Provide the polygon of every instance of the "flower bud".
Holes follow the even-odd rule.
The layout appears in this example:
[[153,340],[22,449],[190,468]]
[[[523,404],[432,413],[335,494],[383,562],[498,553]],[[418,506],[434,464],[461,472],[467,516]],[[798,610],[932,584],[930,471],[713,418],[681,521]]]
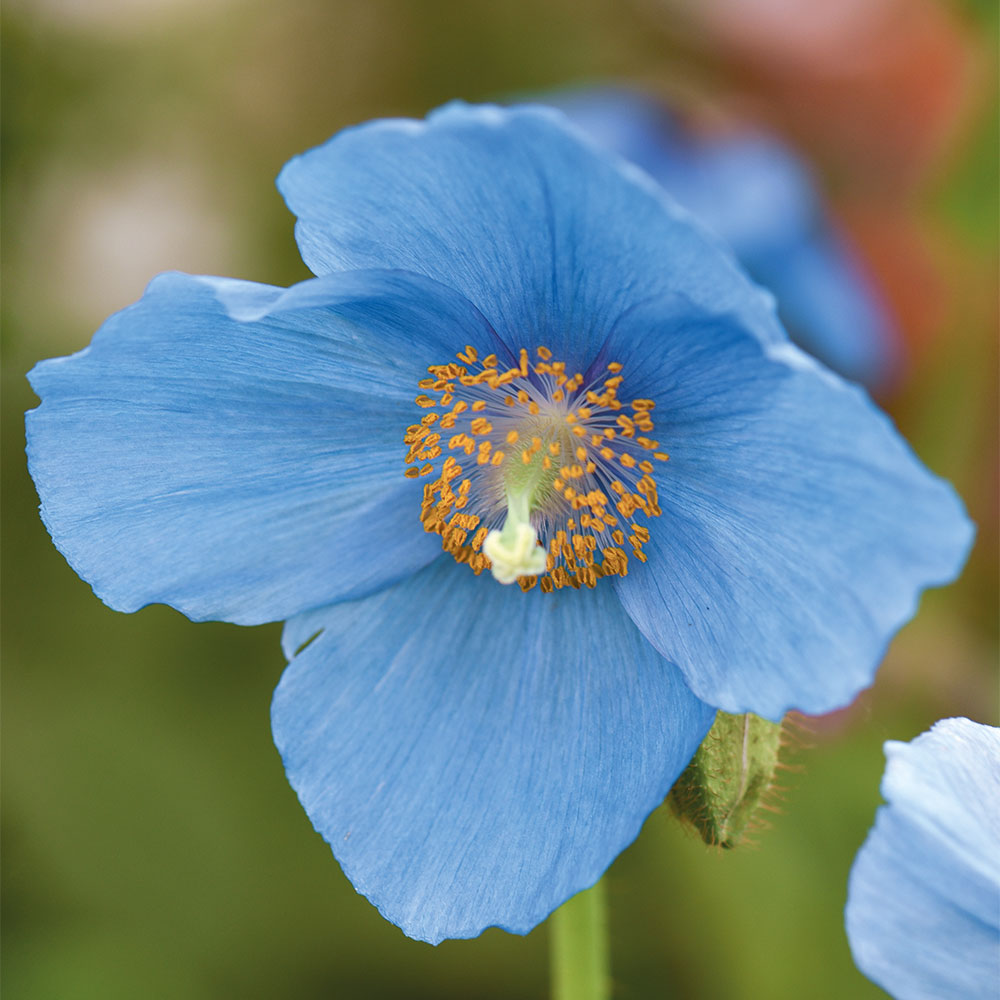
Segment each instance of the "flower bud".
[[769,721],[752,714],[731,715],[720,711],[701,745],[671,790],[668,800],[674,812],[679,818],[692,824],[706,843],[728,849],[743,842],[749,825],[773,783],[780,752],[782,724]]

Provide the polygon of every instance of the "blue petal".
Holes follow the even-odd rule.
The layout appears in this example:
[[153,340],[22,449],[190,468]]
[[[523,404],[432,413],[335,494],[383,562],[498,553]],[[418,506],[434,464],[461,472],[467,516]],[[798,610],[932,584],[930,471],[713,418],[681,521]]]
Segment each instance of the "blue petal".
[[860,971],[900,1000],[959,1000],[1000,996],[1000,730],[957,718],[942,721],[910,744],[886,743],[888,764],[881,790],[888,803],[877,811],[876,822],[852,867],[845,918],[852,951]]
[[753,276],[774,292],[778,300],[780,315],[794,338],[806,349],[843,376],[871,387],[883,384],[891,373],[899,368],[900,356],[898,335],[879,296],[845,241],[827,227],[822,227],[794,248],[778,257],[758,260]]
[[914,614],[921,588],[953,579],[964,562],[973,531],[953,490],[926,470],[862,390],[841,381],[789,344],[764,347],[729,316],[707,316],[679,300],[635,310],[611,336],[604,356],[623,362],[624,391],[655,401],[655,437],[671,458],[656,474],[663,516],[649,520],[648,562],[615,583],[627,612],[664,656],[679,666],[693,692],[706,701],[729,712],[751,711],[776,720],[790,707],[817,714],[843,705],[871,681],[891,635]]
[[295,648],[318,629],[324,629],[289,665],[276,691],[272,711],[273,732],[291,782],[316,828],[325,837],[355,887],[410,936],[436,943],[445,938],[474,936],[493,924],[519,934],[529,931],[567,898],[595,882],[618,853],[634,839],[648,813],[658,806],[710,726],[714,712],[691,696],[674,668],[661,659],[623,614],[611,588],[548,595],[502,586],[486,576],[478,578],[447,556],[408,580],[356,603],[339,604],[289,623],[288,646]]
[[457,342],[495,351],[497,338],[472,306],[446,287],[414,274],[367,272],[311,280],[287,290],[237,281],[172,274],[155,279],[140,302],[107,320],[86,351],[38,364],[29,377],[44,403],[27,416],[29,463],[42,503],[42,516],[58,548],[108,605],[129,612],[151,602],[166,602],[196,620],[215,618],[247,624],[284,618],[342,597],[359,595],[425,566],[440,550],[440,542],[420,530],[420,482],[403,478],[404,435],[427,363],[451,360]]
[[317,273],[360,267],[402,267],[446,282],[475,303],[511,348],[545,345],[573,366],[589,363],[621,313],[646,296],[680,290],[697,302],[739,312],[761,338],[784,340],[769,298],[751,285],[721,248],[693,224],[646,175],[584,141],[555,110],[535,108],[503,109],[450,104],[423,122],[396,120],[376,122],[342,132],[324,145],[288,162],[277,183],[297,219],[297,240],[306,263]]
[[657,101],[636,92],[615,88],[604,88],[551,95],[546,101],[565,111],[571,120],[601,145],[639,165],[677,201],[729,245],[745,265],[750,266],[759,253],[786,247],[812,226],[819,210],[815,187],[805,166],[788,148],[770,136],[745,128],[739,131],[698,133]]
[[745,128],[734,132],[698,132],[651,98],[618,88],[562,92],[547,97],[597,142],[616,151],[647,171],[669,194],[730,246],[751,276],[775,294],[781,316],[795,340],[843,376],[875,386],[883,382],[897,364],[897,336],[884,305],[846,241],[832,230],[809,170],[793,150],[769,134]]

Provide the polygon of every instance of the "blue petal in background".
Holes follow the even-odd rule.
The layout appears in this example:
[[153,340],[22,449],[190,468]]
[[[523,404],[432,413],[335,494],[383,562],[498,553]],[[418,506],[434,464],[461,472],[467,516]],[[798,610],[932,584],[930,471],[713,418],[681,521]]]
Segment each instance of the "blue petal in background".
[[679,203],[730,246],[749,273],[776,296],[780,314],[791,334],[801,345],[844,376],[876,388],[887,384],[898,362],[898,334],[879,295],[846,239],[838,232],[822,206],[817,185],[804,161],[775,136],[746,126],[720,133],[700,132],[658,102],[636,92],[615,88],[559,92],[542,97],[567,113],[571,120],[594,140],[642,167]]
[[888,804],[878,810],[874,827],[859,852],[850,876],[846,916],[847,933],[858,968],[898,1000],[962,1000],[1000,997],[1000,730],[961,719],[946,719],[910,743],[888,742],[885,747],[888,762],[881,790]]

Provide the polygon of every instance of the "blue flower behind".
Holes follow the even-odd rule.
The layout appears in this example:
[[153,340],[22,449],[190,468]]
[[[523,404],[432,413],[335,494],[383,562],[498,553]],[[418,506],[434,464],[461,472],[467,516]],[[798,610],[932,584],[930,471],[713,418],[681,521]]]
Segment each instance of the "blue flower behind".
[[888,761],[881,789],[887,804],[878,809],[875,823],[852,867],[845,917],[853,957],[861,971],[898,1000],[965,1000],[1000,996],[1000,729],[957,718],[942,720],[909,744],[890,741],[884,745]]
[[963,564],[972,530],[953,491],[923,468],[867,398],[790,345],[765,295],[645,176],[584,142],[555,111],[450,105],[422,121],[379,121],[348,130],[285,166],[278,185],[297,218],[297,242],[316,278],[286,290],[223,278],[160,275],[139,302],[109,319],[82,353],[38,364],[30,378],[43,403],[27,416],[29,461],[50,535],[71,564],[109,606],[126,612],[161,601],[191,617],[249,624],[288,619],[282,644],[290,662],[273,698],[272,727],[290,782],[354,885],[409,935],[429,941],[472,936],[493,925],[525,933],[568,897],[596,881],[669,790],[721,708],[779,717],[790,707],[818,713],[846,703],[871,680],[888,639],[914,612],[921,588],[951,579]]
[[898,363],[898,335],[883,303],[848,243],[829,221],[810,171],[792,150],[768,133],[746,127],[722,134],[699,134],[659,103],[636,92],[610,88],[552,94],[551,100],[593,139],[645,169],[668,193],[729,245],[751,276],[775,294],[781,318],[799,344],[841,374],[875,389],[888,383]]

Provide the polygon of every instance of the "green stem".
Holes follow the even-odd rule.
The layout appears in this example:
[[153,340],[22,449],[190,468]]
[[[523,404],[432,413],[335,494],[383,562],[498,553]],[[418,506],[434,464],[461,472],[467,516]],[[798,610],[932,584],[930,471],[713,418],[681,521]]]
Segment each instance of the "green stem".
[[603,882],[598,882],[595,886],[571,898],[553,914],[550,920],[550,949],[552,1000],[608,1000],[610,993],[609,960],[605,893]]

